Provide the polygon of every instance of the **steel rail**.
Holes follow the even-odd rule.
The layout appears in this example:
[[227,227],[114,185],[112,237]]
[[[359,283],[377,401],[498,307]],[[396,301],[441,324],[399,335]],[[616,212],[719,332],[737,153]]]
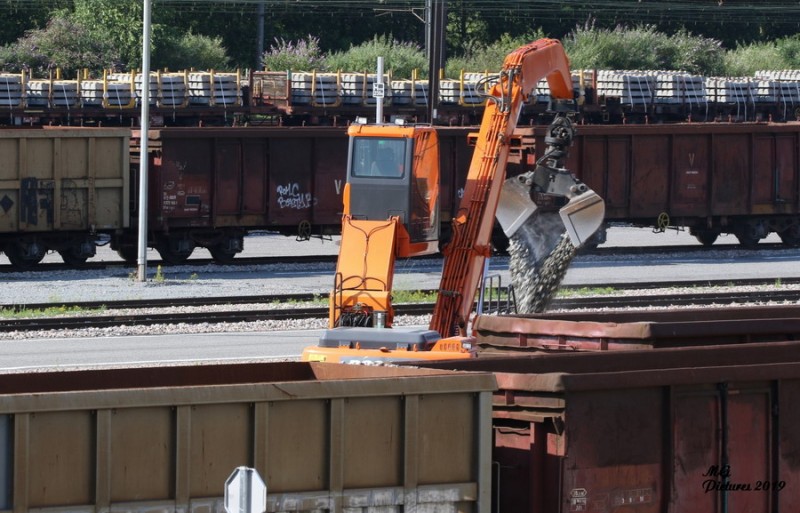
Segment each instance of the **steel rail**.
[[[328,307],[307,307],[288,309],[268,309],[241,311],[193,312],[168,313],[164,314],[152,313],[117,315],[91,315],[12,319],[0,321],[0,332],[102,328],[132,325],[197,324],[217,324],[268,321],[279,321],[297,319],[325,319],[328,314]],[[431,312],[432,304],[420,303],[416,304],[400,305],[395,308],[397,315],[422,315]]]
[[[162,314],[149,312],[114,315],[94,314],[90,315],[6,319],[0,322],[0,332],[114,327],[126,325],[185,324],[217,324],[251,322],[272,320],[277,321],[296,319],[325,319],[329,313],[327,307],[267,308],[253,310],[235,310],[168,313]],[[555,298],[549,310],[659,308],[675,306],[728,306],[732,304],[785,303],[800,303],[800,290],[770,290],[769,291],[696,293],[680,294],[601,296]],[[432,313],[433,303],[396,304],[395,315],[424,315]],[[154,305],[152,301],[143,301],[151,309]],[[175,306],[164,301],[161,306]],[[237,302],[228,302],[233,306]]]
[[[722,251],[739,253],[769,251],[790,251],[798,249],[779,243],[761,243],[755,248],[745,248],[737,244],[719,244],[709,247],[699,245],[684,245],[646,246],[583,248],[578,255],[608,256],[617,255],[661,255],[675,253],[699,254]],[[0,273],[20,273],[25,272],[40,273],[67,270],[133,269],[136,265],[120,261],[97,261],[91,260],[77,268],[60,262],[48,262],[40,263],[24,269],[16,268],[7,263],[0,264]],[[302,263],[335,263],[338,255],[292,255],[290,256],[272,256],[238,257],[224,266],[239,266]],[[193,258],[179,264],[168,264],[158,259],[148,260],[148,267],[162,266],[166,268],[217,265],[212,258]],[[435,257],[420,257],[430,259]]]
[[[60,308],[64,310],[97,309],[111,310],[178,307],[198,307],[216,305],[270,304],[277,303],[326,301],[329,291],[321,290],[315,293],[258,295],[173,298],[141,299],[130,300],[42,303],[14,303],[0,304],[0,311],[42,311],[54,308]],[[565,285],[560,288],[562,291],[585,294],[588,298],[566,297],[556,298],[557,305],[575,302],[589,301],[593,298],[599,302],[598,296],[607,295],[595,292],[597,290],[641,290],[664,289],[663,295],[673,294],[668,290],[678,288],[695,288],[745,286],[771,286],[776,284],[776,279],[738,279],[734,280],[711,280],[632,282],[605,284],[579,285]],[[784,285],[800,284],[800,278],[781,278],[780,283]],[[436,290],[420,290],[420,295],[435,294]],[[688,295],[707,294],[699,291]],[[618,301],[612,297],[608,301]]]

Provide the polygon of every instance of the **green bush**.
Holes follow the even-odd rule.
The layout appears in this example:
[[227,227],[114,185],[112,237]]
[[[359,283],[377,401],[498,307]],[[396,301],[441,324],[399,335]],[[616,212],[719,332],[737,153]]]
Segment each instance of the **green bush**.
[[751,76],[755,71],[765,70],[800,69],[800,36],[788,37],[773,42],[757,43],[741,45],[725,54],[724,63],[724,71],[727,76]]
[[456,56],[448,59],[445,68],[445,75],[450,78],[458,78],[461,71],[498,73],[502,67],[505,58],[511,51],[545,36],[539,30],[530,34],[518,36],[512,36],[505,33],[499,40],[487,45],[473,45],[473,48],[468,48],[463,56]]
[[372,72],[376,71],[377,59],[380,56],[384,58],[384,72],[391,73],[393,77],[402,78],[410,78],[414,69],[420,70],[420,78],[427,76],[428,61],[423,50],[413,43],[399,42],[386,35],[376,36],[371,40],[356,46],[351,46],[348,50],[331,54],[326,59],[326,68],[331,71],[337,70],[359,72]]
[[214,38],[197,34],[189,33],[177,38],[165,41],[162,46],[153,51],[153,69],[166,68],[174,70],[195,69],[227,70],[230,64],[230,60],[222,43],[222,39],[218,37]]
[[94,37],[89,28],[83,24],[64,15],[60,14],[53,17],[45,28],[32,30],[16,42],[0,48],[0,67],[6,71],[19,72],[23,70],[31,70],[36,77],[47,77],[49,72],[60,69],[65,78],[75,78],[80,70],[85,69],[95,72],[114,67],[119,65],[119,54],[111,45]]
[[612,30],[579,27],[570,34],[563,42],[570,59],[573,68],[623,69],[657,69],[665,67],[660,61],[665,53],[663,48],[666,37],[659,33],[652,27],[643,27],[635,29],[626,29],[619,27]]
[[772,68],[774,65],[782,66],[778,65],[779,57],[777,49],[773,43],[758,43],[739,47],[734,50],[727,52],[724,58],[724,74],[728,76],[751,76],[755,71],[768,68]]
[[779,53],[782,58],[786,68],[800,69],[800,36],[795,36],[780,39],[775,42],[779,52]]
[[718,75],[724,72],[724,59],[725,51],[718,40],[693,35],[685,31],[681,31],[669,38],[672,48],[671,69],[682,70],[695,74],[711,76]]
[[692,35],[684,30],[671,36],[657,31],[654,26],[644,26],[632,28],[598,29],[590,26],[577,28],[563,41],[573,68],[632,70],[681,70],[693,73],[712,75],[717,74],[722,70],[723,50],[719,41]]
[[276,38],[274,44],[263,54],[262,63],[265,70],[280,71],[300,71],[323,70],[325,66],[325,59],[321,51],[318,38],[309,35],[305,40],[299,40],[295,42]]

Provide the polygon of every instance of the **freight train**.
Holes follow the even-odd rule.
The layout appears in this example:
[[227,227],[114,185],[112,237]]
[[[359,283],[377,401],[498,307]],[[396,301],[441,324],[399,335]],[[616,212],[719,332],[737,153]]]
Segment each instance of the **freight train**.
[[[800,245],[800,123],[719,123],[644,125],[580,125],[567,167],[606,200],[606,222],[655,227],[658,231],[673,227],[688,229],[702,244],[711,245],[719,234],[734,233],[742,245],[752,247],[773,231],[789,246]],[[243,247],[244,236],[252,230],[270,230],[301,239],[336,234],[340,228],[347,147],[346,127],[218,127],[188,128],[166,127],[149,131],[148,243],[169,263],[182,263],[198,248],[207,248],[217,262],[229,262]],[[139,132],[128,129],[64,127],[60,128],[0,129],[0,246],[13,265],[24,268],[38,263],[47,251],[58,251],[66,263],[79,265],[94,255],[96,244],[108,243],[128,262],[136,261],[138,213]],[[440,127],[439,131],[442,178],[441,220],[450,220],[459,201],[472,152],[469,127]],[[531,169],[544,146],[545,127],[531,126],[517,129],[508,171],[512,175]],[[501,230],[495,245],[504,244]]]
[[[379,77],[373,73],[265,71],[245,72],[186,71],[150,73],[149,88],[151,126],[344,125],[359,117],[372,116],[376,106],[375,87]],[[800,71],[761,71],[750,77],[704,77],[683,72],[661,71],[572,70],[573,89],[577,92],[578,122],[596,124],[745,121],[794,121],[800,117]],[[102,77],[92,78],[86,72],[74,79],[65,79],[57,73],[47,78],[37,78],[28,73],[1,73],[0,78],[0,126],[138,126],[144,79],[140,73],[104,73]],[[401,119],[411,122],[429,122],[435,110],[434,124],[471,126],[479,124],[486,100],[485,92],[494,77],[488,73],[461,73],[458,79],[442,78],[438,83],[438,96],[432,101],[428,80],[383,75],[382,102],[387,119]],[[546,80],[541,81],[520,112],[520,124],[548,124],[553,117],[547,112],[550,96]]]

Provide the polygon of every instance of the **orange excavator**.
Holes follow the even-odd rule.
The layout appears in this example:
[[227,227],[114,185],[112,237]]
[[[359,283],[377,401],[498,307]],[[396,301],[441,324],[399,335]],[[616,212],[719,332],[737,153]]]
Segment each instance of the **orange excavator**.
[[567,56],[558,40],[542,39],[519,48],[506,57],[498,78],[491,84],[461,203],[452,222],[452,237],[444,249],[444,266],[432,320],[429,329],[393,328],[392,283],[396,259],[435,253],[439,248],[439,155],[436,129],[431,126],[351,125],[349,129],[348,179],[343,193],[344,207],[341,244],[332,294],[329,300],[329,329],[325,331],[318,346],[304,349],[302,360],[350,363],[407,360],[469,358],[476,355],[467,328],[486,259],[491,253],[490,242],[495,216],[509,237],[536,213],[533,192],[568,199],[559,212],[572,243],[578,248],[602,225],[605,202],[560,165],[575,133],[567,115],[557,114],[547,136],[548,149],[533,171],[508,180],[504,179],[511,141],[522,105],[540,80],[546,77],[554,102],[568,105],[575,100]]

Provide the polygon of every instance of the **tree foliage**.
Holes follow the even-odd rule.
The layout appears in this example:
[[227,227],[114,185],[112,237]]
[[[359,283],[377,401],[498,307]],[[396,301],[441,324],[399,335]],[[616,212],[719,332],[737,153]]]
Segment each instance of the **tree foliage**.
[[[737,74],[754,67],[796,67],[800,41],[794,36],[800,21],[792,25],[789,15],[776,21],[774,12],[758,8],[744,0],[709,1],[701,3],[624,0],[597,3],[587,0],[564,2],[477,2],[469,0],[447,1],[447,76],[455,76],[461,68],[480,71],[498,69],[511,46],[546,35],[564,41],[574,67],[598,68],[677,69],[706,74]],[[263,55],[256,55],[257,2],[252,0],[200,1],[153,0],[152,47],[154,67],[268,67],[272,69],[373,69],[375,55],[382,52],[388,67],[398,74],[428,69],[423,49],[425,36],[420,0],[386,0],[352,3],[303,0],[265,0],[265,40],[274,42]],[[109,65],[131,70],[141,66],[142,0],[0,0],[0,10],[5,16],[0,32],[0,63],[9,68],[27,67],[44,70],[61,67],[67,72],[84,66],[96,71]],[[796,2],[770,0],[768,4],[782,4],[797,10]]]
[[725,56],[725,67],[727,75],[735,75],[750,76],[757,71],[768,70],[800,69],[800,36],[793,36],[770,42],[744,44],[731,51],[727,52]]
[[281,38],[276,38],[274,44],[262,55],[262,65],[264,69],[278,71],[301,70],[320,70],[326,68],[326,63],[319,44],[319,38],[308,36],[307,38],[294,41],[288,41]]
[[[52,13],[50,20],[44,28],[29,30],[24,36],[0,49],[0,63],[6,71],[32,70],[34,74],[47,76],[50,70],[60,69],[65,76],[74,76],[80,70],[86,69],[98,75],[105,69],[129,70],[141,68],[142,34],[142,2],[138,0],[73,0],[71,10],[59,10]],[[153,68],[186,69],[190,68],[225,69],[231,65],[221,37],[212,37],[200,34],[170,30],[170,23],[177,15],[171,8],[161,7],[154,10],[162,22],[152,24],[151,50]]]
[[565,48],[570,58],[572,66],[578,68],[668,70],[680,70],[700,74],[715,75],[722,71],[723,50],[720,42],[709,38],[694,36],[684,31],[669,35],[659,31],[653,26],[644,26],[627,29],[620,26],[613,29],[603,29],[588,26],[575,29],[564,41]]
[[15,43],[0,48],[0,65],[7,71],[19,72],[28,69],[37,76],[47,77],[50,73],[60,69],[65,76],[75,77],[81,69],[101,70],[115,67],[121,62],[115,48],[103,40],[98,40],[87,26],[64,14],[58,14],[52,18],[45,28],[30,30]]
[[170,69],[174,70],[201,69],[225,70],[230,68],[230,59],[223,45],[222,38],[218,37],[211,37],[198,34],[188,33],[178,37],[167,38],[155,52],[152,61],[152,68],[157,69]]
[[448,59],[445,68],[445,76],[452,78],[459,78],[460,71],[487,72],[494,72],[499,71],[507,54],[521,46],[545,36],[539,29],[535,32],[517,36],[506,34],[501,35],[500,39],[489,44],[484,44],[476,42],[468,48],[462,56],[458,56]]
[[[122,62],[130,68],[137,68],[141,66],[142,32],[143,2],[135,0],[74,0],[74,10],[70,16],[72,20],[89,29],[91,35],[98,40],[116,49]],[[161,41],[162,26],[158,23],[153,23],[153,40],[157,43]]]
[[377,57],[384,56],[384,71],[393,74],[391,76],[409,78],[414,70],[422,71],[421,76],[427,75],[427,61],[424,51],[413,43],[396,41],[391,35],[376,36],[371,40],[352,47],[345,51],[335,52],[326,58],[327,68],[331,70],[337,70],[367,72],[372,72],[376,69]]

